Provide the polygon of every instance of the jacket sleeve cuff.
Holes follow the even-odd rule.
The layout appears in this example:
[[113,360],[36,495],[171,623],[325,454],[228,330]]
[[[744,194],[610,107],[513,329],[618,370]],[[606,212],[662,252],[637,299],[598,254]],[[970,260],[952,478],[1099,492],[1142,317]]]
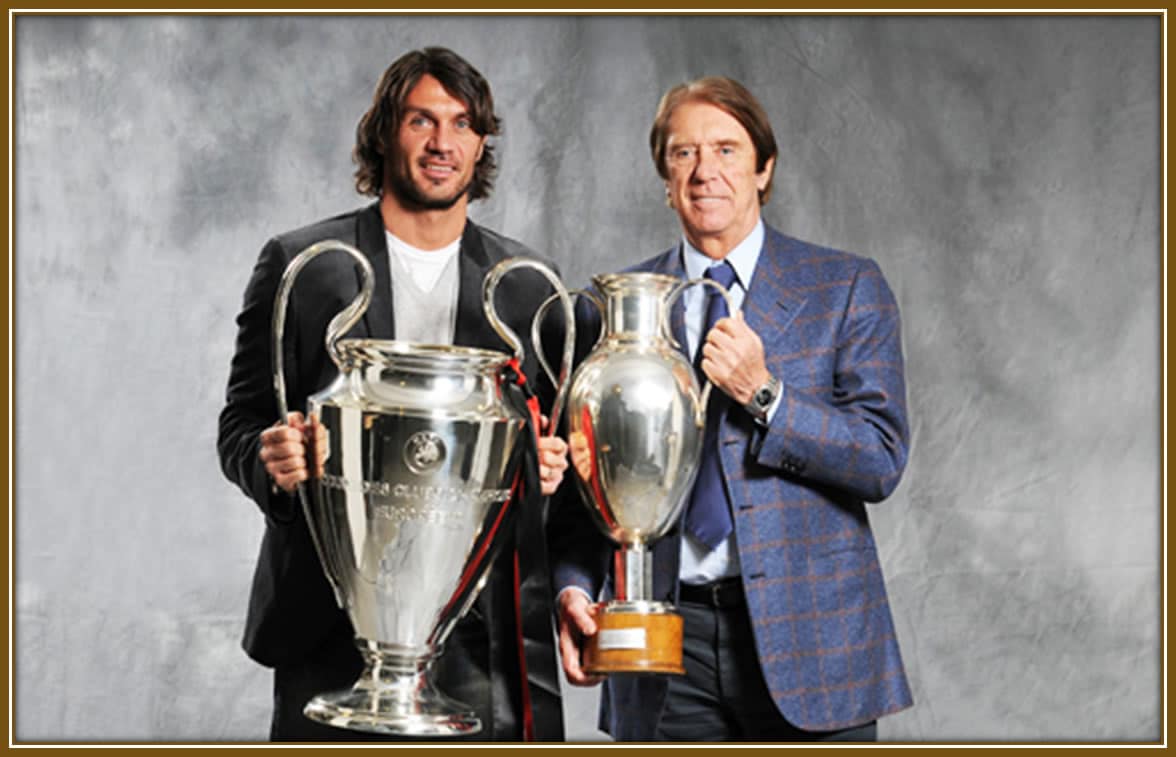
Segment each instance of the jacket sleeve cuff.
[[804,472],[808,462],[800,449],[804,445],[793,439],[791,429],[798,428],[821,427],[822,419],[820,411],[811,407],[792,389],[785,384],[770,417],[768,426],[760,429],[751,452],[761,465],[798,475]]
[[276,486],[262,465],[255,465],[254,470],[253,490],[257,502],[265,514],[277,523],[287,524],[293,521],[297,514],[297,495],[287,493]]
[[563,595],[569,592],[577,592],[583,595],[590,603],[595,602],[595,600],[588,590],[578,585],[564,586],[556,595],[556,605],[558,606],[559,602]]

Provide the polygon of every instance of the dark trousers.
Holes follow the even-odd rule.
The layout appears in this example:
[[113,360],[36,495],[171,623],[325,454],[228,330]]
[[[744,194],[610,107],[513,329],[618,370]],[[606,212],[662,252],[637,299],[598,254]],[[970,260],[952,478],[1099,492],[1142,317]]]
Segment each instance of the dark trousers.
[[668,676],[669,688],[666,702],[658,726],[656,738],[666,741],[761,741],[766,742],[829,741],[876,742],[876,722],[838,731],[816,732],[802,730],[789,723],[779,712],[772,699],[758,663],[752,630],[746,607],[740,598],[720,608],[683,599],[677,607],[684,620],[684,676]]
[[476,609],[460,621],[447,640],[443,655],[433,663],[431,679],[442,693],[471,707],[482,722],[482,732],[460,737],[400,737],[366,733],[321,724],[303,716],[303,706],[317,694],[350,688],[362,672],[363,662],[349,624],[340,623],[330,637],[311,654],[294,663],[276,668],[274,672],[274,707],[270,737],[272,741],[313,741],[317,742],[390,741],[442,742],[453,741],[522,741],[522,730],[516,702],[518,688],[517,671],[498,671],[492,676],[489,662],[491,658],[490,646],[482,616]]

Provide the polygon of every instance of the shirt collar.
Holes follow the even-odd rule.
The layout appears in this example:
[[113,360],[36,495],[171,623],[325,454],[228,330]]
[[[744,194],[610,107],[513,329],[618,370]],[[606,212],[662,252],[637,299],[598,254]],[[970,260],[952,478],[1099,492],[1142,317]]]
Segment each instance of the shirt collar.
[[[748,288],[764,242],[765,232],[762,218],[760,218],[751,232],[729,252],[725,259],[730,262],[736,273],[739,284],[746,292]],[[688,280],[702,277],[707,268],[718,262],[694,248],[687,239],[683,236],[683,262]]]

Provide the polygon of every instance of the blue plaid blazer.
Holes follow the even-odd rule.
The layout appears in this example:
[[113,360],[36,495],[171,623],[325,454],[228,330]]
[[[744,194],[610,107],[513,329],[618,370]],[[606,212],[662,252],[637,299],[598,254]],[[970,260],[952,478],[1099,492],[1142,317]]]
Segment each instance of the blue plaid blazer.
[[[767,226],[765,242],[743,305],[745,321],[763,340],[768,369],[784,383],[783,395],[769,428],[759,428],[742,408],[730,403],[719,429],[721,465],[732,506],[743,581],[761,669],[775,703],[786,720],[805,730],[830,730],[856,726],[910,706],[912,699],[903,669],[884,583],[864,504],[883,500],[895,489],[905,466],[909,441],[898,306],[878,266],[872,260],[793,239]],[[589,536],[595,529],[574,523],[584,505],[564,502],[552,523],[557,560],[554,570],[555,588],[577,584],[595,597],[606,584],[611,543]],[[606,681],[600,725],[620,740],[651,740],[665,699],[666,680],[659,676],[615,676]],[[677,601],[680,526],[653,546],[654,596]],[[633,268],[685,278],[680,249],[675,247]],[[670,315],[677,340],[685,346],[684,309],[679,303]]]

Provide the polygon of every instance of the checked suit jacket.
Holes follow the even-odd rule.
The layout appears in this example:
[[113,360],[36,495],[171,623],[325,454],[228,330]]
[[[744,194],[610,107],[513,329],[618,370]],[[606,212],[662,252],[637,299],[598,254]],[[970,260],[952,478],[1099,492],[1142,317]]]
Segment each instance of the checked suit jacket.
[[[783,382],[783,395],[768,428],[762,428],[736,403],[728,402],[718,429],[721,467],[731,506],[747,604],[756,642],[754,651],[775,704],[789,723],[806,730],[831,730],[857,726],[912,705],[881,571],[864,504],[883,500],[895,489],[906,464],[909,438],[898,307],[878,266],[872,260],[797,240],[765,225],[765,241],[742,308],[745,321],[763,340],[768,370]],[[606,584],[611,545],[579,522],[588,508],[566,495],[550,527],[556,588],[576,585],[595,597]],[[602,701],[601,726],[619,740],[652,740],[668,687],[664,677],[632,675],[608,678]],[[681,524],[653,546],[653,597],[677,601]],[[685,277],[680,247],[675,247],[631,269]],[[685,346],[684,309],[679,302],[670,314],[677,342]]]

